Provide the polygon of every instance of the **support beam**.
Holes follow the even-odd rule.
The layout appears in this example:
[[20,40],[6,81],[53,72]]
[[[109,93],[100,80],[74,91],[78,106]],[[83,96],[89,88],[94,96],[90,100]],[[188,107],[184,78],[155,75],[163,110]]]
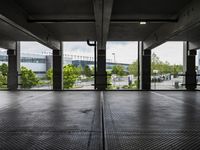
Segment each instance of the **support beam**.
[[152,49],[161,44],[169,40],[186,31],[188,31],[198,26],[200,26],[200,16],[199,18],[200,10],[200,1],[198,0],[192,0],[185,9],[180,13],[179,18],[177,23],[168,23],[163,25],[147,37],[144,41],[144,49]]
[[139,61],[140,59],[140,70],[139,68],[140,72],[140,89],[143,90],[150,90],[151,88],[151,50],[144,50],[143,46],[143,42],[139,42],[139,47],[138,47],[139,49],[140,57]]
[[[94,16],[92,15],[82,15],[84,14],[78,15],[73,15],[67,14],[63,15],[58,14],[54,15],[40,14],[32,14],[32,15],[28,17],[28,22],[33,23],[41,23],[45,24],[52,23],[94,23],[95,21]],[[115,23],[137,23],[137,24],[144,21],[144,22],[153,23],[168,23],[177,22],[178,20],[177,16],[172,18],[170,15],[160,15],[147,14],[143,15],[139,14],[132,14],[130,15],[126,14],[126,16],[129,16],[125,18],[132,18],[130,19],[124,19],[124,16],[122,15],[118,15],[114,14],[116,15],[112,15],[112,19],[109,21],[114,24]]]
[[92,22],[94,23],[95,21],[94,16],[92,13],[91,15],[87,14],[78,14],[80,15],[74,14],[76,15],[68,14],[31,14],[30,16],[29,14],[28,20],[27,18],[28,22],[33,23],[46,23],[50,22],[48,23],[55,22],[76,22],[74,23],[79,22]]
[[7,23],[7,25],[19,30],[20,31],[35,39],[37,41],[43,44],[52,49],[56,49],[59,50],[60,48],[60,43],[45,27],[39,24],[31,24],[27,22],[28,15],[25,10],[24,10],[15,3],[17,2],[10,0],[3,0],[1,1],[0,10],[0,21]]
[[184,53],[186,57],[185,56],[186,60],[185,58],[186,64],[185,62],[186,67],[185,65],[186,70],[185,75],[186,75],[185,78],[185,85],[187,90],[195,90],[196,88],[197,81],[196,78],[196,67],[195,62],[196,54],[196,50],[189,50],[189,42],[184,42]]
[[196,41],[192,41],[188,42],[189,46],[188,49],[191,50],[195,50],[200,49],[200,40]]
[[[0,47],[6,49],[15,50],[16,46],[16,42],[14,41],[8,40],[1,37],[0,38]],[[0,34],[0,36],[1,36],[1,35]]]
[[106,90],[107,86],[107,80],[106,65],[106,50],[104,49],[99,49],[98,47],[97,56],[97,67],[96,82],[96,86],[97,90]]
[[96,35],[98,44],[100,49],[106,49],[106,44],[108,37],[110,22],[111,14],[112,12],[113,0],[93,0],[94,8],[95,21],[96,27]]
[[20,42],[16,42],[16,47],[13,51],[13,49],[11,49],[7,51],[8,57],[8,78],[7,82],[8,82],[7,84],[8,90],[17,90],[18,86],[18,75],[20,68],[20,59],[18,55],[20,52]]
[[61,44],[62,45],[61,50],[53,50],[53,90],[62,90],[63,88],[63,68],[62,70],[63,66],[62,64],[63,52],[63,45]]
[[97,65],[96,84],[96,88],[99,90],[105,90],[107,87],[107,82],[106,63],[106,44],[108,37],[110,22],[111,15],[112,11],[113,0],[93,0],[94,7],[94,11],[96,28],[97,46]]
[[[64,23],[95,23],[95,20],[93,19],[29,19],[28,22],[33,23],[47,24]],[[110,23],[113,24],[129,24],[127,23],[135,24],[133,23],[137,24],[141,22],[156,23],[172,23],[177,22],[177,19],[114,19],[110,20]]]

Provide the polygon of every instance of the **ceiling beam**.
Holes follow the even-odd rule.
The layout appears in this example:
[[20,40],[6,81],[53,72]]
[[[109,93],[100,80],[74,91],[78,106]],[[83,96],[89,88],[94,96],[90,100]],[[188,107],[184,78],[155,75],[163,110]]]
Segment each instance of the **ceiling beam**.
[[6,37],[5,39],[5,36],[1,36],[0,34],[0,47],[6,49],[15,50],[16,48],[16,41],[10,40],[9,41]]
[[192,41],[188,42],[189,46],[189,50],[195,50],[200,49],[200,40],[198,41]]
[[29,19],[28,22],[31,23],[37,23],[44,24],[59,23],[95,23],[95,20],[93,19]]
[[[82,18],[78,19],[78,18],[76,19],[28,19],[28,22],[31,23],[49,24],[56,23],[95,23],[95,19],[80,19]],[[124,23],[126,24],[128,23],[133,24],[137,24],[141,22],[154,23],[175,23],[179,20],[177,19],[165,19],[161,18],[163,19],[111,19],[110,22],[112,24],[116,24],[114,23],[120,24],[118,23],[122,24]]]
[[[51,15],[37,14],[30,14],[27,20],[31,23],[94,23],[95,21],[95,17],[92,15],[74,15],[64,14],[66,15],[60,14]],[[109,21],[112,23],[137,23],[145,21],[145,22],[152,23],[165,23],[176,22],[178,21],[178,17],[176,16],[166,15],[144,14],[133,14],[129,15],[125,14],[127,15],[112,15],[112,19]]]
[[0,20],[6,23],[10,26],[24,33],[33,38],[37,41],[52,49],[57,49],[59,50],[61,46],[60,43],[60,41],[56,40],[56,39],[43,25],[39,24],[32,24],[28,23],[27,18],[28,18],[28,14],[12,0],[3,0],[1,1],[0,10]]
[[186,32],[200,25],[200,15],[199,17],[200,11],[200,1],[198,0],[194,0],[191,2],[180,12],[178,22],[176,23],[167,23],[163,25],[147,37],[144,40],[144,49],[152,49],[161,44],[171,39],[184,32]]
[[93,0],[94,10],[95,21],[96,33],[96,39],[98,43],[98,45],[101,45],[102,43],[102,35],[103,19],[103,0]]
[[109,31],[110,21],[112,10],[113,4],[113,0],[93,0],[94,8],[95,23],[96,27],[96,35],[98,44],[98,48],[101,49],[106,49],[106,44],[108,37]]

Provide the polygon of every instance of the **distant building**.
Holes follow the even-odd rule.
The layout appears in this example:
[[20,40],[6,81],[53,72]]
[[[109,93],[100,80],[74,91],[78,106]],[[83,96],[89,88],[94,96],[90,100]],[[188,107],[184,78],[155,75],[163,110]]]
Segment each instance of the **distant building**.
[[[30,69],[39,77],[43,77],[46,73],[48,69],[52,67],[53,59],[52,60],[52,55],[36,54],[26,53],[22,53],[21,56],[21,65]],[[66,55],[65,53],[63,60],[63,65],[72,64],[76,66],[80,66],[84,68],[87,65],[91,67],[94,66],[94,58],[92,57],[81,56],[71,55]],[[109,60],[108,59],[106,64],[107,66],[107,70],[111,70],[112,67],[116,65],[120,65],[124,66],[125,71],[128,71],[128,68],[129,64],[118,63],[114,63]],[[5,63],[7,64],[8,60],[7,52],[5,51],[0,51],[0,64]]]
[[[74,60],[73,59],[72,64],[76,66],[81,66],[83,68],[86,66],[91,66],[89,67],[94,66],[94,61],[79,60]],[[117,63],[107,62],[106,65],[106,70],[111,70],[113,66],[118,65],[120,65],[124,67],[124,71],[128,71],[128,68],[129,64],[121,63]]]
[[[32,70],[37,76],[42,77],[46,74],[47,70],[52,67],[52,61],[53,63],[52,56],[50,55],[36,54],[26,53],[22,53],[21,56],[21,66],[27,67],[28,68]],[[7,52],[5,51],[0,51],[0,66],[2,63],[6,63],[7,65],[8,59]],[[64,57],[64,65],[71,64],[72,64],[72,59],[68,58],[69,57]]]

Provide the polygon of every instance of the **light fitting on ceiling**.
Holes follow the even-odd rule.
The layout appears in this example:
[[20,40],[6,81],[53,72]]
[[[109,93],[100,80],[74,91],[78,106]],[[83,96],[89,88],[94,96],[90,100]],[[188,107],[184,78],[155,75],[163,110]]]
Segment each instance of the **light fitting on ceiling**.
[[148,23],[144,21],[142,21],[141,20],[140,25],[146,25]]

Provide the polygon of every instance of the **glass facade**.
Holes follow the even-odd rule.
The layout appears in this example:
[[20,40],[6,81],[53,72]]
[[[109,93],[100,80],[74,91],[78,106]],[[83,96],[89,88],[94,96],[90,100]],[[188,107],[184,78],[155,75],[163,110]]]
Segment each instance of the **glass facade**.
[[22,57],[21,60],[21,62],[28,63],[46,63],[46,59],[44,58],[38,58],[26,57]]
[[0,61],[5,62],[9,61],[8,60],[8,56],[6,56],[0,55]]

